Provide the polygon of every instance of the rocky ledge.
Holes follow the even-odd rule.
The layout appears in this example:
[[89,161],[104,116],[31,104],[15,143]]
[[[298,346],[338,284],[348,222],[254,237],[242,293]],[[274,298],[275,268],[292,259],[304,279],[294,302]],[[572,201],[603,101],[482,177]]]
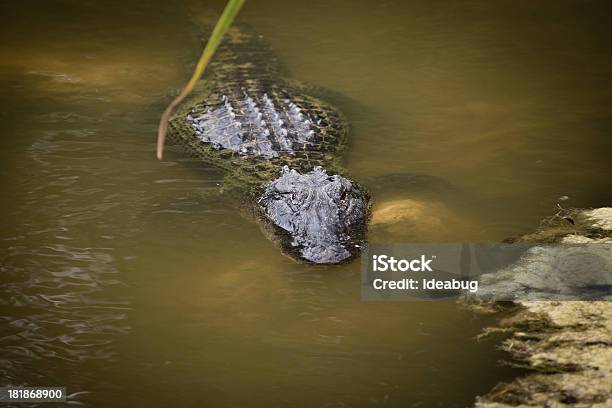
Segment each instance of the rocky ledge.
[[[498,326],[486,330],[483,337],[503,331],[507,336],[500,346],[512,356],[512,364],[527,368],[530,373],[509,383],[501,383],[487,394],[476,399],[475,408],[537,407],[612,407],[612,304],[611,300],[585,301],[541,301],[528,300],[500,303],[472,303],[471,307],[481,311],[509,311],[509,317],[502,318]],[[612,207],[588,210],[561,210],[554,216],[544,221],[540,229],[534,233],[514,239],[515,242],[558,243],[612,243]]]

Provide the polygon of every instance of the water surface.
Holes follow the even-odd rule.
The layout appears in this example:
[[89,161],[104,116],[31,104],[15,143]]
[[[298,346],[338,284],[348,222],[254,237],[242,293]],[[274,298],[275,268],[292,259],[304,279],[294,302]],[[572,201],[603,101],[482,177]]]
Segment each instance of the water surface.
[[[217,17],[223,2],[142,2],[53,0],[12,2],[1,5],[3,19],[0,58],[1,177],[0,376],[4,384],[67,386],[73,402],[93,406],[186,406],[193,407],[292,406],[342,407],[349,406],[466,406],[498,382],[519,373],[500,364],[494,341],[476,342],[473,337],[491,320],[477,317],[450,302],[365,303],[360,300],[358,262],[337,267],[314,267],[296,264],[281,255],[253,224],[214,197],[220,172],[185,161],[171,152],[161,164],[154,159],[155,132],[160,112],[188,77],[201,48],[201,26]],[[495,241],[532,230],[564,195],[563,205],[582,207],[609,204],[612,60],[608,2],[588,2],[392,1],[248,1],[239,19],[264,35],[295,78],[326,89],[353,126],[344,164],[355,180],[370,180],[380,210],[386,203],[410,200],[418,205],[421,218],[373,227],[370,236],[376,242],[421,241]]]

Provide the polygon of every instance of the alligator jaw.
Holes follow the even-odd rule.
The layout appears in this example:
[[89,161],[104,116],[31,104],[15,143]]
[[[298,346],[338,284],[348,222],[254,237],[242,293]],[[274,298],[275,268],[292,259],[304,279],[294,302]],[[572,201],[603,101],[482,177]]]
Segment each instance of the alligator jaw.
[[268,183],[258,201],[259,208],[267,222],[273,225],[275,234],[285,253],[301,261],[319,264],[335,264],[345,262],[357,256],[365,239],[365,231],[370,210],[368,194],[351,181],[339,175],[330,176],[320,167],[316,167],[308,173],[302,174],[285,166],[278,178]]

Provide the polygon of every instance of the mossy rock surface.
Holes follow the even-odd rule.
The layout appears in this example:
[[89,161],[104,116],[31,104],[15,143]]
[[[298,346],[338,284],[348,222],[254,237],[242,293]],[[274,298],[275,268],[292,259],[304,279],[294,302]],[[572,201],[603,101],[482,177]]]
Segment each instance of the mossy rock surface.
[[[612,407],[612,304],[609,300],[597,301],[520,301],[511,303],[513,310],[508,317],[503,318],[497,328],[489,328],[489,332],[502,331],[511,335],[501,343],[501,348],[509,353],[512,364],[529,369],[532,373],[508,383],[499,384],[487,394],[477,398],[475,406],[479,408],[536,407]],[[605,207],[596,209],[575,209],[565,211],[545,220],[536,232],[513,239],[520,242],[569,243],[597,243],[605,245],[612,245],[612,208]]]

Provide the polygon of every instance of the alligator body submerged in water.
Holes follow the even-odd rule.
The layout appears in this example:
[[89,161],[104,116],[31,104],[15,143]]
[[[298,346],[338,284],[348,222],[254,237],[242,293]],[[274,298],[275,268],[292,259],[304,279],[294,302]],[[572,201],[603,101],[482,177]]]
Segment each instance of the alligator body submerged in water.
[[256,218],[284,253],[297,260],[316,264],[332,264],[346,262],[359,255],[365,236],[370,213],[370,197],[366,189],[344,175],[338,163],[339,155],[345,144],[348,130],[347,122],[337,110],[317,98],[308,95],[308,88],[285,77],[279,64],[261,37],[238,29],[231,29],[224,39],[207,72],[190,97],[171,119],[168,132],[169,140],[182,146],[198,159],[227,170],[226,189],[241,200],[240,207]]

